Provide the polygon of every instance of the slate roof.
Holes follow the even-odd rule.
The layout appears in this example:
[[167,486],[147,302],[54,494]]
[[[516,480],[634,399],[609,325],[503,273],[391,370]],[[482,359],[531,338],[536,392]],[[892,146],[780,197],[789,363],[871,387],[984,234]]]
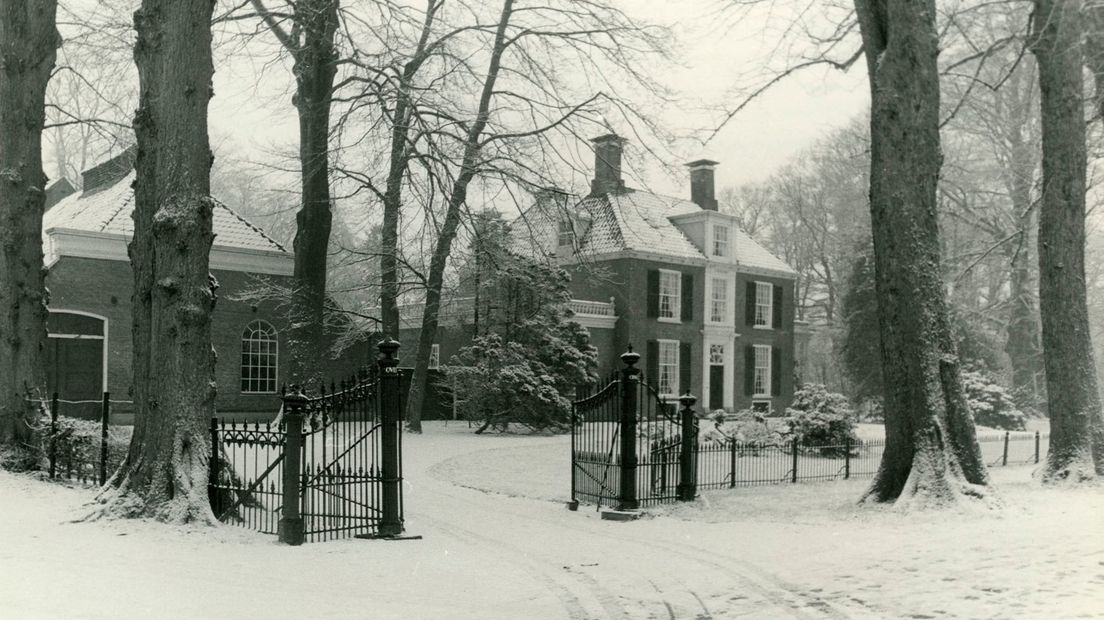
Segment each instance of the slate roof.
[[[134,206],[134,192],[132,186],[136,173],[132,170],[113,184],[94,190],[71,195],[59,202],[45,214],[43,224],[44,233],[48,234],[52,228],[101,233],[113,233],[129,237],[133,235],[133,221],[131,216]],[[213,218],[213,227],[215,235],[214,247],[288,253],[285,248],[232,210],[216,200]]]
[[[537,248],[546,255],[555,255],[559,220],[569,209],[590,220],[590,225],[577,241],[577,253],[592,260],[623,251],[634,251],[686,260],[708,261],[706,257],[669,218],[703,211],[698,205],[690,201],[638,190],[629,190],[592,196],[581,199],[562,194],[554,200],[546,196],[538,199],[538,203],[515,222],[514,247],[516,251],[532,251]],[[737,226],[733,226],[734,255],[739,267],[769,271],[783,275],[797,275],[791,267],[753,239]]]

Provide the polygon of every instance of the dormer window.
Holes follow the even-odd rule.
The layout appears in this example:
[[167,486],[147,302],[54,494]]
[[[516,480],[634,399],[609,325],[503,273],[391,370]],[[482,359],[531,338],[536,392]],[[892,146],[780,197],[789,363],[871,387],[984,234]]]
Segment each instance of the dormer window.
[[713,232],[713,256],[722,257],[727,257],[730,255],[729,226],[714,224],[712,228]]

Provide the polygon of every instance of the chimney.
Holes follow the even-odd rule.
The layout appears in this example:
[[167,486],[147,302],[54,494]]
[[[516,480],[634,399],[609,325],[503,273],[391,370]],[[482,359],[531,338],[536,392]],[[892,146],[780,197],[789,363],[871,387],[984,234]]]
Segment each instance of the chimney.
[[685,164],[690,169],[691,185],[691,200],[704,210],[718,211],[718,204],[715,196],[714,169],[720,162],[705,159],[701,159]]
[[595,175],[592,181],[591,194],[594,195],[621,191],[625,189],[625,184],[621,177],[621,163],[624,139],[615,134],[608,134],[592,139],[595,155]]
[[120,154],[82,173],[82,189],[84,193],[88,193],[111,186],[124,178],[134,169],[137,152],[137,146],[130,146]]

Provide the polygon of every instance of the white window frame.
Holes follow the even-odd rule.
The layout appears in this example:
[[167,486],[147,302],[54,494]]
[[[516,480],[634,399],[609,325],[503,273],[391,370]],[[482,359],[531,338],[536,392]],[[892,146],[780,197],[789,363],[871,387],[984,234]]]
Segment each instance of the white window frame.
[[[278,390],[279,348],[279,337],[278,332],[272,324],[261,319],[257,319],[248,323],[243,331],[241,339],[241,356],[256,356],[260,359],[270,360],[271,364],[262,364],[254,365],[242,359],[239,368],[239,383],[241,394],[275,394]],[[256,377],[247,377],[246,369],[271,369],[271,376],[263,379]],[[246,346],[254,344],[261,345],[272,345],[269,350],[254,349]],[[271,334],[271,338],[259,338],[255,336],[260,332]]]
[[[709,323],[716,324],[732,324],[730,307],[732,307],[731,282],[731,278],[724,276],[711,276],[709,280],[710,293],[709,308]],[[718,289],[717,284],[719,282],[723,284],[724,293],[723,298],[718,298],[717,293]],[[716,307],[718,302],[723,303],[722,310],[719,318],[717,318]]]
[[680,349],[680,341],[674,340],[662,340],[657,340],[657,384],[656,389],[662,397],[677,397],[679,393]]
[[[754,345],[753,394],[753,398],[769,398],[771,395],[772,378],[771,374],[772,368],[772,350],[770,345]],[[761,363],[765,359],[765,366]]]
[[[774,285],[769,282],[755,281],[755,288],[756,293],[755,304],[755,315],[753,323],[754,328],[759,329],[773,329],[773,311]],[[765,293],[765,304],[764,301],[764,291]]]
[[[726,225],[716,224],[712,224],[712,255],[718,257],[726,257],[730,256],[731,240],[730,228]],[[719,232],[723,232],[723,235],[718,235]]]
[[[659,269],[658,298],[658,320],[665,322],[681,322],[681,295],[682,273],[678,271]],[[673,278],[674,283],[673,288],[673,295],[669,292],[665,293],[664,279],[669,280]],[[664,301],[669,300],[666,309],[670,314],[670,316],[665,315],[665,310]]]
[[432,343],[428,364],[428,368],[434,370],[439,369],[440,361],[440,345],[437,343]]
[[573,247],[575,242],[575,233],[573,223],[568,219],[560,219],[558,225],[558,246],[562,247],[566,246]]

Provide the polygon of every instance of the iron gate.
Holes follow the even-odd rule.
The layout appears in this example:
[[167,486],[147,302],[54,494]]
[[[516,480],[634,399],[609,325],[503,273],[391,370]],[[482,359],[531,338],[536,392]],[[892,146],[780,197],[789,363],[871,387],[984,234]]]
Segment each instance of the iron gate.
[[295,388],[283,396],[284,409],[280,424],[240,424],[212,419],[212,464],[208,492],[215,515],[223,522],[233,522],[266,533],[278,534],[281,540],[290,544],[347,537],[392,537],[403,533],[401,450],[401,407],[400,376],[395,355],[400,345],[391,341],[379,343],[381,358],[375,367],[326,390],[324,386],[311,398]]
[[572,406],[572,506],[581,501],[602,505],[614,505],[620,509],[633,509],[650,504],[693,499],[696,494],[696,443],[698,426],[692,408],[696,399],[688,393],[679,398],[681,409],[659,396],[654,387],[641,380],[639,369],[635,367],[641,357],[630,349],[621,358],[626,367],[595,387],[592,393],[582,393]]

